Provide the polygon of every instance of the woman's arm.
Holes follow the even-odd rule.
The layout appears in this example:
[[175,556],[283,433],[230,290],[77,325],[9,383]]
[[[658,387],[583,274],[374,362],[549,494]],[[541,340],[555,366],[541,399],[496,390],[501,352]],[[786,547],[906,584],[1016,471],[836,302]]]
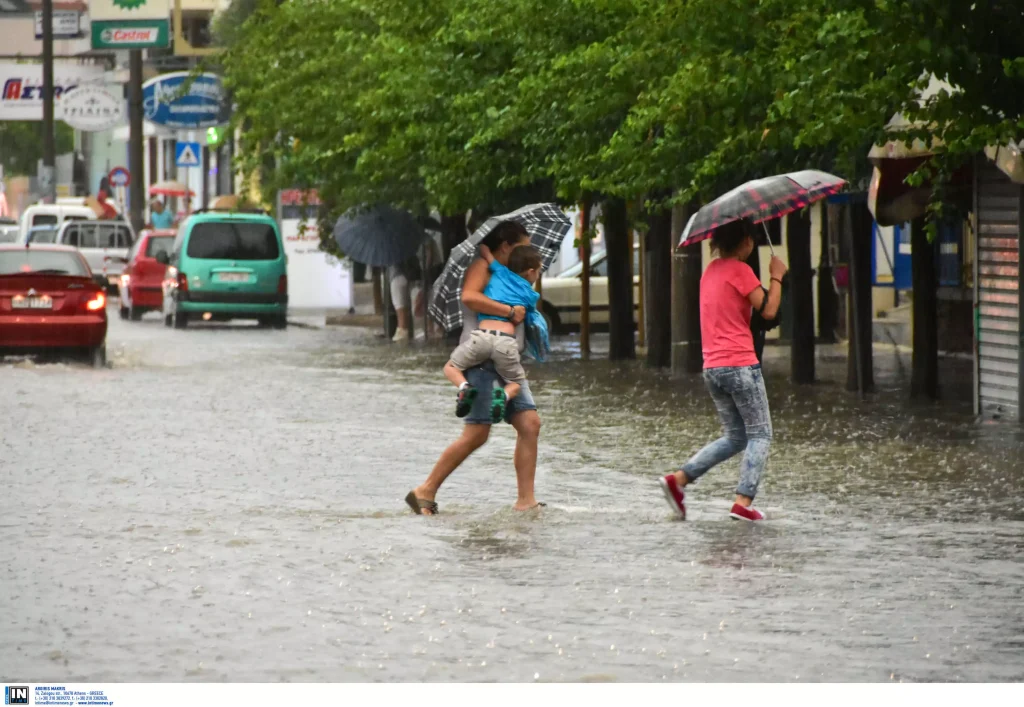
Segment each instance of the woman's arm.
[[494,301],[484,295],[483,290],[489,279],[488,265],[483,259],[476,259],[467,270],[462,289],[462,303],[476,313],[508,318],[515,324],[521,323],[525,317],[525,307],[514,307]]
[[[781,285],[778,280],[772,279],[767,295],[766,295],[763,289],[759,287],[750,293],[749,300],[755,311],[758,311],[765,320],[773,320],[778,312],[781,301]],[[763,303],[765,308],[761,309]]]

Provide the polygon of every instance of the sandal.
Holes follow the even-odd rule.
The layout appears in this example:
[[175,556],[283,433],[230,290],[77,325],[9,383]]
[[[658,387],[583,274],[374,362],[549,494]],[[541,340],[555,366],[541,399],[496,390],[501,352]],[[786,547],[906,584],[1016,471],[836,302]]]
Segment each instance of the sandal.
[[470,413],[477,396],[477,389],[471,386],[468,386],[458,391],[456,410],[456,416],[459,418],[464,418]]
[[508,400],[504,389],[499,387],[494,389],[492,393],[491,414],[491,419],[492,423],[496,424],[500,422],[504,419],[508,405]]
[[[434,501],[423,499],[416,497],[414,491],[410,491],[405,498],[405,502],[408,504],[415,514],[420,515],[438,515],[438,504]],[[424,509],[429,513],[423,513]]]

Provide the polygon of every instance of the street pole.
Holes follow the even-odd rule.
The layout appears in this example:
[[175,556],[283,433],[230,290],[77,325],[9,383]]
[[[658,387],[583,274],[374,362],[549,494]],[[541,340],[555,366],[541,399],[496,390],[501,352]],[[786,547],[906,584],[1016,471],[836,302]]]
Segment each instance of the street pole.
[[55,137],[54,88],[53,23],[53,0],[43,0],[42,18],[43,30],[43,166],[39,175],[41,192],[45,203],[56,203],[55,165],[56,154]]
[[129,170],[131,177],[129,186],[130,222],[136,233],[143,229],[144,223],[143,209],[145,197],[143,116],[143,67],[142,50],[134,49],[130,51],[129,78],[129,126],[130,130],[129,147]]

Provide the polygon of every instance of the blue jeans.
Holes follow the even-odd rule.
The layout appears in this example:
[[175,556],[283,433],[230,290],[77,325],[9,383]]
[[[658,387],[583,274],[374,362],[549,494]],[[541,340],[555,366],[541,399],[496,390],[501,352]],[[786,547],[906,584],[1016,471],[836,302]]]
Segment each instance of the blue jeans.
[[695,481],[713,467],[743,451],[744,452],[737,494],[754,498],[766,465],[773,432],[764,382],[760,364],[746,367],[723,367],[704,370],[704,381],[718,411],[723,427],[723,436],[703,448],[681,467],[689,482]]
[[[491,425],[491,392],[495,386],[503,386],[506,382],[497,374],[493,362],[488,361],[480,366],[468,369],[464,373],[467,380],[479,393],[469,413],[465,419],[465,424],[476,424]],[[512,410],[511,416],[524,411],[537,409],[529,387],[528,380],[520,381],[521,388],[519,394],[508,402]]]

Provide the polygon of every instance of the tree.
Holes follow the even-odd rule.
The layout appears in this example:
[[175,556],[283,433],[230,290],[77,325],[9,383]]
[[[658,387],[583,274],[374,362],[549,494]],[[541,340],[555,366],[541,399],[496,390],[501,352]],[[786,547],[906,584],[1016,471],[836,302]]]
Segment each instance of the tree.
[[[38,121],[0,121],[0,165],[4,165],[4,177],[19,176],[36,176],[38,169],[38,163],[43,157],[42,138],[42,123]],[[56,154],[68,153],[74,149],[74,136],[73,129],[62,121],[55,124],[56,138]]]

